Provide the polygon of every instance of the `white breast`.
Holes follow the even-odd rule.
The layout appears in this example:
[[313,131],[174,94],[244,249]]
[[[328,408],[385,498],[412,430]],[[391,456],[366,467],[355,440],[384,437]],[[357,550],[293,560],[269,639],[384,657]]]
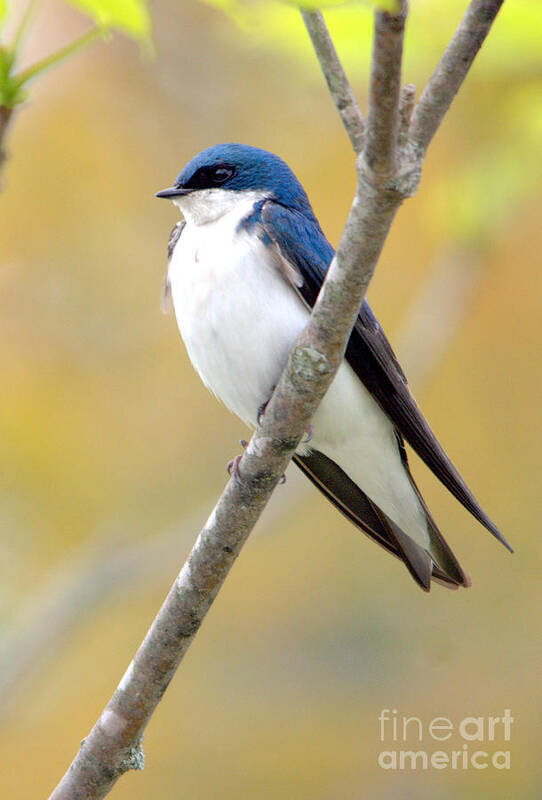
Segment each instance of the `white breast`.
[[[232,411],[250,426],[254,427],[259,407],[269,399],[287,360],[290,349],[308,319],[308,311],[281,274],[271,252],[254,234],[238,228],[240,221],[249,214],[256,199],[250,192],[244,200],[228,203],[228,196],[220,195],[220,215],[216,217],[216,195],[207,203],[197,203],[195,198],[178,199],[187,223],[175,248],[169,267],[169,278],[178,325],[192,363],[207,387]],[[401,462],[393,426],[345,361],[313,419],[314,434],[311,446],[329,455],[393,519],[420,544],[426,544],[428,535],[425,517]]]
[[218,218],[204,224],[196,224],[189,219],[174,251],[169,270],[169,277],[178,325],[191,360],[203,381],[225,405],[249,425],[254,425],[259,407],[268,400],[286,362],[290,347],[308,318],[308,312],[281,276],[270,252],[256,236],[238,228],[239,223],[250,211],[255,199],[249,197]]

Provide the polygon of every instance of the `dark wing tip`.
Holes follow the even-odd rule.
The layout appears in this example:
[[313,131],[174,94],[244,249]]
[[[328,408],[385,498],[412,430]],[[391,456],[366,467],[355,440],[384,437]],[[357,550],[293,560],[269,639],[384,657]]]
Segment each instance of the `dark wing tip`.
[[510,553],[514,553],[514,550],[507,540],[500,531],[496,525],[483,510],[475,500],[476,507],[474,510],[465,503],[463,503],[473,515]]
[[490,532],[494,535],[497,540],[502,543],[507,550],[512,554],[514,554],[514,550],[507,540],[494,525],[493,527],[489,528]]
[[366,301],[362,307],[346,351],[346,358],[359,377],[397,429],[441,482],[474,517],[500,542],[512,553],[513,549],[496,526],[484,511],[439,442],[412,395],[392,348]]
[[462,570],[449,572],[435,563],[426,551],[418,545],[387,517],[348,476],[337,464],[319,451],[313,450],[307,455],[295,454],[293,459],[296,464],[319,490],[357,527],[393,555],[403,561],[415,581],[425,592],[429,592],[432,580],[450,589],[469,585],[470,581]]

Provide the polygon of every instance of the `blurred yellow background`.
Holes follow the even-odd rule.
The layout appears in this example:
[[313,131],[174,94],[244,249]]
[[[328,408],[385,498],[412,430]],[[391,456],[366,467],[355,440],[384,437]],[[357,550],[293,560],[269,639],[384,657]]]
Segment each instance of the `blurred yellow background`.
[[[363,537],[290,467],[286,485],[278,488],[146,732],[146,770],[123,777],[112,792],[114,798],[246,798],[302,800],[498,798],[532,800],[542,793],[540,680],[541,650],[540,452],[542,252],[540,27],[522,25],[506,6],[430,151],[419,194],[400,211],[370,290],[371,304],[399,351],[418,294],[446,253],[468,253],[477,271],[459,311],[458,328],[417,393],[426,416],[479,499],[517,550],[509,556],[413,458],[414,470],[433,513],[474,583],[471,590],[419,592],[405,568]],[[2,386],[0,405],[1,644],[11,685],[0,697],[0,793],[11,800],[47,797],[113,692],[226,480],[225,467],[247,432],[203,387],[187,360],[173,317],[160,316],[159,301],[169,230],[178,217],[175,208],[153,198],[197,151],[218,141],[243,141],[281,154],[303,182],[329,240],[336,245],[351,201],[355,175],[350,147],[293,8],[262,8],[242,28],[208,4],[163,0],[152,7],[157,57],[141,56],[136,45],[118,36],[112,44],[99,44],[36,83],[14,120],[0,196],[0,319]],[[386,771],[378,767],[380,713],[383,707],[423,719],[512,714],[511,769]],[[456,1],[433,21],[434,5],[420,2],[415,6],[407,40],[406,78],[422,86],[461,13]],[[44,3],[26,50],[28,63],[84,30],[87,23],[75,12],[55,2]],[[364,104],[370,13],[365,7],[349,22],[340,10],[329,17],[341,40],[357,94]],[[446,321],[439,305],[431,310],[434,330]],[[447,749],[426,739],[410,749]],[[473,749],[504,749],[500,740]]]

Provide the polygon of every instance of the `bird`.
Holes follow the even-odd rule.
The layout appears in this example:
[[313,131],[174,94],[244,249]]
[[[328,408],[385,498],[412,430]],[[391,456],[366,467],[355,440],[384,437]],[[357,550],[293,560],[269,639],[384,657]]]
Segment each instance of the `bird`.
[[[290,349],[306,324],[335,252],[322,230],[303,187],[285,161],[264,149],[239,143],[221,143],[203,150],[186,164],[171,187],[158,192],[155,197],[171,199],[184,217],[175,225],[168,243],[168,264],[162,292],[163,311],[173,305],[179,329],[191,362],[206,387],[248,426],[255,428],[287,361]],[[439,530],[411,474],[404,440],[409,444],[456,499],[512,553],[512,548],[480,505],[445,452],[415,400],[393,350],[366,299],[361,306],[339,370],[312,419],[310,442],[304,437],[292,459],[314,485],[359,529],[404,563],[417,584],[428,592],[433,581],[449,588],[468,587],[472,583]]]

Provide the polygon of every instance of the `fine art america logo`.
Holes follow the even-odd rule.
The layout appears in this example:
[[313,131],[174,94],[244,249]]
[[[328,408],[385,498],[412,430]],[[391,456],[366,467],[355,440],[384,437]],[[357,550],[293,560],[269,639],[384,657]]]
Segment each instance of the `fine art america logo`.
[[459,770],[473,769],[482,770],[490,768],[509,770],[511,755],[508,743],[511,739],[511,726],[514,721],[510,709],[504,709],[502,716],[467,716],[455,722],[441,715],[426,722],[415,716],[401,716],[396,709],[383,709],[378,717],[379,727],[379,738],[385,748],[378,755],[378,765],[385,770],[413,770],[444,769]]

